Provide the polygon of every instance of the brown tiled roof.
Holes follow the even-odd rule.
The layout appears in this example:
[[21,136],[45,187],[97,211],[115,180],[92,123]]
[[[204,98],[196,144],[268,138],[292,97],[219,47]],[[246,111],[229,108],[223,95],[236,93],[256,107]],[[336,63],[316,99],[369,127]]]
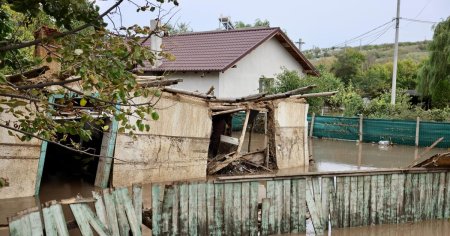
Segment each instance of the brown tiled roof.
[[[302,66],[307,74],[319,75],[317,71],[314,67],[298,49],[279,28],[251,28],[246,29],[223,31],[215,31],[188,33],[166,37],[163,38],[163,46],[165,50],[175,56],[176,60],[170,61],[163,59],[162,65],[157,68],[152,68],[149,63],[144,67],[139,69],[145,71],[224,71],[228,69],[262,43],[274,37],[279,40],[286,49]],[[150,39],[144,45],[149,46]]]

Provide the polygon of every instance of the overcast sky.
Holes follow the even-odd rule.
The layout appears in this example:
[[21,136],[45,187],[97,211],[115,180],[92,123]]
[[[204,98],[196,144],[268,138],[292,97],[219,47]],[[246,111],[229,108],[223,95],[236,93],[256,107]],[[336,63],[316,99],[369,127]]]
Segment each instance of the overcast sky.
[[[179,0],[180,5],[172,10],[175,14],[171,20],[172,23],[179,22],[185,22],[195,31],[216,30],[219,26],[218,18],[222,15],[231,17],[232,21],[243,21],[247,23],[253,23],[257,18],[269,20],[272,27],[279,27],[285,30],[290,38],[296,42],[300,37],[305,43],[303,48],[308,49],[314,46],[323,47],[329,47],[340,45],[353,38],[392,20],[396,13],[396,0],[288,0],[281,1],[253,0]],[[437,22],[447,18],[450,14],[450,0],[402,0],[400,10],[400,16],[406,18]],[[432,24],[400,20],[400,41],[418,41],[432,38]],[[355,46],[361,44],[377,44],[393,42],[395,29],[393,22],[368,34],[361,40],[354,40],[346,45]],[[121,8],[123,16],[123,25],[135,24],[146,25],[156,15],[147,13],[143,14],[137,13],[134,5],[126,1]],[[103,11],[115,1],[100,1],[97,3]],[[166,4],[166,9],[170,9],[170,5]],[[114,17],[114,21],[118,22],[118,18]],[[139,4],[139,0],[133,0]]]

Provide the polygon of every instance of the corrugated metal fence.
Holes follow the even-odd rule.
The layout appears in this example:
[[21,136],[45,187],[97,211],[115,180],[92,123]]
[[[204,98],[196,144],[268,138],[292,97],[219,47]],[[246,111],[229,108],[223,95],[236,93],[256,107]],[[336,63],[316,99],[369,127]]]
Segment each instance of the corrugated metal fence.
[[[205,182],[183,183],[168,185],[154,184],[152,188],[152,217],[153,235],[259,235],[294,233],[301,233],[306,231],[306,218],[308,211],[316,233],[321,233],[330,226],[335,228],[350,227],[377,224],[391,224],[432,219],[450,218],[450,172],[443,170],[430,172],[426,170],[398,170],[385,172],[381,171],[338,174],[318,174],[290,177],[279,177],[267,179],[234,180],[236,182]],[[260,186],[265,186],[265,192],[257,191]]]
[[[362,138],[363,142],[377,142],[381,140],[389,140],[395,144],[410,145],[415,145],[416,131],[416,121],[410,120],[397,120],[371,119],[363,118],[363,126]],[[312,131],[313,137],[337,139],[354,140],[359,140],[359,118],[338,117],[326,116],[314,116],[314,126]],[[420,121],[419,126],[419,146],[429,146],[435,141],[441,137],[445,139],[437,145],[437,147],[450,148],[450,123],[442,122],[430,122]],[[312,124],[310,115],[308,119],[310,125]]]

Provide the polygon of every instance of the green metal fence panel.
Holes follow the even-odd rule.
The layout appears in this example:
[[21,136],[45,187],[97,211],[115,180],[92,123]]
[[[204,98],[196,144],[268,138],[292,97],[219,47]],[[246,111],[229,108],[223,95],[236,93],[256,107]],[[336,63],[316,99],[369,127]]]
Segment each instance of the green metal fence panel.
[[408,145],[415,145],[415,138],[416,122],[414,121],[390,120],[378,119],[363,119],[363,142],[377,142],[381,140],[386,140],[390,141],[395,144]]
[[429,146],[435,141],[441,137],[445,137],[444,138],[437,146],[437,147],[446,148],[450,148],[450,123],[440,122],[422,122],[420,123],[419,134],[419,146]]
[[[398,120],[376,119],[369,119],[363,118],[363,142],[377,142],[381,140],[388,140],[395,144],[404,145],[415,145],[416,124],[416,120]],[[336,117],[326,116],[316,116],[314,123],[313,136],[320,138],[340,139],[349,140],[359,140],[359,118]],[[429,146],[438,139],[442,137],[445,138],[436,146],[442,148],[450,148],[450,123],[442,122],[429,122],[421,121],[419,128],[419,146]],[[308,116],[308,131],[310,130],[311,118],[312,117]]]
[[[313,136],[321,138],[343,139],[350,140],[358,140],[359,124],[359,118],[329,117],[331,116],[315,116],[315,120],[313,132]],[[308,124],[310,125],[310,119],[312,118],[308,117]]]

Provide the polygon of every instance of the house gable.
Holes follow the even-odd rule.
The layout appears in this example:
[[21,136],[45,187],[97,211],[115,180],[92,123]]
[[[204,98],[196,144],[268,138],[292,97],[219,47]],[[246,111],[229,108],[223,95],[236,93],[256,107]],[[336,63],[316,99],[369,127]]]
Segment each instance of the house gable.
[[251,94],[259,93],[259,79],[262,77],[273,78],[285,68],[289,70],[295,70],[301,75],[305,74],[303,67],[280,42],[277,38],[273,37],[260,45],[234,64],[227,70],[219,74],[219,91],[218,96],[223,97],[234,97],[245,96]]

